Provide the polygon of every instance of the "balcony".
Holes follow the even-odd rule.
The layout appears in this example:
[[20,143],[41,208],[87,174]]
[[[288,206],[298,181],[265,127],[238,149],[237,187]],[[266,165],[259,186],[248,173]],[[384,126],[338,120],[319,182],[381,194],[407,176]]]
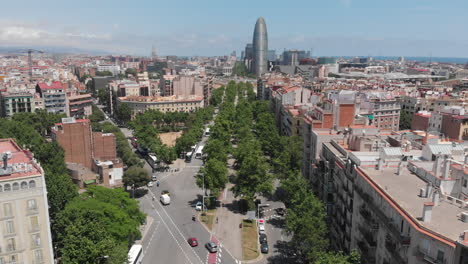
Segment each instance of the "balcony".
[[367,244],[368,244],[370,248],[374,248],[378,245],[377,244],[375,237],[375,233],[372,233],[367,227],[363,225],[359,225],[357,229],[361,232],[362,236]]
[[395,261],[395,263],[400,263],[404,264],[407,263],[407,260],[402,258],[397,247],[397,244],[394,242],[388,239],[386,239],[385,243],[385,247]]
[[418,257],[425,261],[425,262],[435,264],[446,264],[447,262],[447,260],[442,257],[443,258],[435,258],[431,256],[427,250],[419,246],[417,247],[418,251]]

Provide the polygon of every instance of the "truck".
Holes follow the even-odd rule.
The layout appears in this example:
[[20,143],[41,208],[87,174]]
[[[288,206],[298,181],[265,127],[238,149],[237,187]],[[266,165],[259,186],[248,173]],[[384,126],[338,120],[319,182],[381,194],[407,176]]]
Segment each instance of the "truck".
[[167,194],[162,194],[160,197],[160,202],[164,205],[169,205],[171,200],[169,195]]
[[203,154],[203,150],[204,146],[199,146],[196,151],[195,156],[195,158],[200,159],[202,159]]

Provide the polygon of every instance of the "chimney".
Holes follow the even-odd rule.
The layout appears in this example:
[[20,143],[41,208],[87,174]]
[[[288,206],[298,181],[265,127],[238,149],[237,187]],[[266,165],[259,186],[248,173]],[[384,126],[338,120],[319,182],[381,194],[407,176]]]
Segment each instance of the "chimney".
[[466,245],[468,245],[468,230],[465,230],[463,236],[463,243]]
[[432,193],[432,183],[428,182],[427,181],[426,188],[426,193],[425,197],[430,197]]
[[397,175],[400,175],[403,167],[403,164],[401,160],[398,165]]
[[448,156],[447,154],[444,158],[444,166],[443,177],[445,180],[449,179],[449,175],[451,163],[451,161],[448,157]]
[[434,203],[434,206],[438,206],[439,204],[440,196],[439,191],[435,190],[437,191],[434,191],[432,198],[432,202]]
[[7,153],[3,153],[3,169],[5,170],[7,169],[8,161],[8,155]]
[[431,221],[432,211],[434,204],[433,202],[426,202],[425,204],[424,202],[423,213],[422,219],[424,223],[429,223]]
[[436,155],[436,158],[433,165],[433,173],[435,177],[438,177],[439,175],[439,164],[441,156],[441,155],[440,151],[439,154]]

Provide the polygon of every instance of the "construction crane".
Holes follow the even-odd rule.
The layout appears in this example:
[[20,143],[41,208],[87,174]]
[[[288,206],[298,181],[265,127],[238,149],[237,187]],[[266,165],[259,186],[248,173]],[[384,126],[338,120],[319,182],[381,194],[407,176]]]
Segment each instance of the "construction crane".
[[30,80],[32,80],[32,72],[33,68],[32,57],[32,53],[35,52],[40,53],[44,53],[43,51],[32,49],[27,49],[28,56],[28,60],[29,72]]

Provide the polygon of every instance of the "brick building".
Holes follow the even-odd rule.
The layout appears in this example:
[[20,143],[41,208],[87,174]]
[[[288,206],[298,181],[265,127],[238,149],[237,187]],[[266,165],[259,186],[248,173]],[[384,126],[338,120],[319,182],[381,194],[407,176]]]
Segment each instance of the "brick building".
[[412,121],[411,128],[411,130],[418,130],[427,131],[429,127],[429,121],[431,117],[431,113],[426,111],[421,111],[418,113],[414,114]]
[[[57,123],[53,129],[53,137],[62,147],[65,151],[65,160],[72,175],[74,182],[83,187],[87,184],[98,182],[108,187],[120,186],[122,184],[123,168],[123,163],[117,157],[115,135],[111,133],[91,132],[90,121],[86,119],[63,118],[61,123]],[[91,170],[98,174],[98,177],[90,177]]]

